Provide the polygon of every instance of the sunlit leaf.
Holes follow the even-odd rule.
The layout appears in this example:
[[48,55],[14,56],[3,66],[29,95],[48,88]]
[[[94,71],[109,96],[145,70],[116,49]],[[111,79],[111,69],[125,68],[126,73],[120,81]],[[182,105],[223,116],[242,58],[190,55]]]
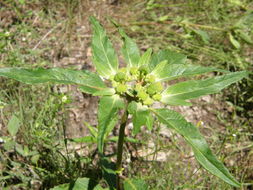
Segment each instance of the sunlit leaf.
[[117,122],[118,118],[118,111],[119,109],[124,107],[124,103],[123,100],[116,95],[112,96],[107,96],[101,97],[99,104],[98,115],[98,148],[100,153],[103,153],[103,149],[104,139],[106,134],[108,130],[108,128],[113,128]]
[[237,41],[231,33],[227,34],[229,35],[229,39],[231,43],[236,49],[240,49],[241,45],[240,45],[239,41]]
[[170,86],[162,93],[162,97],[161,101],[164,103],[171,105],[185,105],[189,104],[186,100],[187,100],[210,94],[218,93],[220,91],[231,84],[236,82],[240,80],[248,75],[248,72],[243,71],[241,72],[235,72],[203,80],[192,80],[183,82]]
[[195,75],[203,74],[208,72],[217,71],[224,71],[215,68],[209,67],[205,67],[197,65],[183,64],[168,64],[167,61],[163,61],[157,65],[151,73],[152,74],[155,76],[156,76],[156,81],[162,82],[160,81],[166,81],[176,79],[181,77],[185,77]]
[[93,27],[92,48],[92,59],[98,73],[102,76],[106,78],[108,78],[116,73],[118,69],[118,59],[113,47],[103,28],[99,23],[94,17],[90,17],[90,23],[91,21]]
[[145,65],[149,65],[152,52],[152,50],[150,47],[141,57],[139,61],[138,66]]
[[177,132],[184,137],[187,142],[192,148],[194,152],[195,156],[195,157],[201,165],[211,173],[216,176],[228,183],[236,187],[240,187],[240,183],[231,175],[227,169],[212,153],[205,140],[201,135],[197,128],[192,124],[188,122],[178,113],[172,110],[164,109],[159,109],[155,110],[152,110],[155,115],[157,116],[160,121],[161,122],[165,124],[170,128],[174,129]]
[[69,139],[70,141],[78,143],[93,143],[97,142],[97,139],[95,137],[91,136],[84,136],[86,137],[73,138]]
[[84,70],[75,70],[60,68],[53,68],[49,69],[39,68],[35,69],[13,68],[0,68],[0,76],[2,76],[14,79],[21,82],[29,84],[35,84],[42,83],[51,82],[59,84],[74,84],[79,86],[82,91],[87,93],[91,93],[91,94],[104,89],[106,86],[99,76],[94,73]]
[[134,128],[133,129],[133,134],[136,135],[140,130],[141,126],[145,126],[150,130],[152,129],[154,120],[150,112],[147,107],[142,106],[140,103],[137,103],[133,101],[133,102],[130,103],[128,109],[130,114],[132,114],[132,120]]
[[157,53],[154,53],[151,58],[150,69],[152,69],[158,64],[163,61],[167,60],[168,64],[185,64],[187,56],[184,55],[179,53],[168,50],[162,50]]
[[148,190],[148,185],[141,179],[125,179],[124,182],[124,190]]
[[56,186],[55,187],[50,189],[51,190],[98,190],[102,189],[102,187],[96,183],[96,182],[88,178],[78,178],[77,180],[73,182],[60,185]]
[[129,37],[128,37],[122,29],[119,29],[119,32],[121,36],[123,39],[124,43],[122,49],[122,53],[124,57],[125,60],[129,66],[129,67],[138,66],[139,58],[140,60],[140,55],[138,47],[134,41]]

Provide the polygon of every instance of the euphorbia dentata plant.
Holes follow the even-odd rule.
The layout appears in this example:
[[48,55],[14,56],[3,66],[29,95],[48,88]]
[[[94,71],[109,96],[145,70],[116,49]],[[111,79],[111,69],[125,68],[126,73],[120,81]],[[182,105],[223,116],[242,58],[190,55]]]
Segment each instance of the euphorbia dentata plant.
[[[59,68],[44,69],[4,68],[0,68],[0,76],[8,77],[25,83],[32,84],[48,82],[52,82],[62,84],[73,84],[78,85],[81,91],[95,96],[100,96],[98,112],[98,127],[97,144],[101,159],[105,153],[104,143],[106,134],[111,131],[119,123],[119,132],[117,148],[117,159],[116,166],[117,184],[115,188],[122,189],[121,174],[122,176],[122,159],[125,130],[130,114],[132,117],[133,128],[132,132],[135,135],[141,131],[141,127],[145,126],[151,131],[154,125],[154,121],[158,121],[164,124],[169,128],[180,134],[192,148],[196,159],[206,170],[233,186],[239,187],[240,183],[232,176],[224,165],[214,156],[205,140],[201,135],[198,129],[193,124],[188,122],[178,113],[166,107],[157,109],[152,107],[155,102],[159,102],[165,105],[176,106],[187,106],[192,105],[188,100],[215,93],[247,76],[247,72],[229,72],[213,68],[200,66],[196,65],[186,64],[186,56],[167,50],[163,50],[153,54],[151,48],[141,55],[135,42],[127,36],[123,30],[119,27],[118,28],[123,41],[122,53],[126,64],[120,68],[116,53],[103,28],[95,18],[91,16],[90,20],[93,27],[92,49],[93,55],[93,63],[96,69],[97,73],[93,73],[86,70],[74,70]],[[202,74],[215,71],[225,74],[200,80],[188,80],[171,85],[166,82],[176,79]],[[124,188],[128,190],[129,184],[124,183]],[[133,179],[130,185],[136,185]],[[123,110],[120,115],[120,110]]]

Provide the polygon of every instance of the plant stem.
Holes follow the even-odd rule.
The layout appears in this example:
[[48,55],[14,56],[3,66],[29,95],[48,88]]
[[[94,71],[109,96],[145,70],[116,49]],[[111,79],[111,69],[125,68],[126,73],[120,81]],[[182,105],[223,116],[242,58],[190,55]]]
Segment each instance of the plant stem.
[[128,116],[127,105],[124,113],[122,117],[119,132],[118,142],[117,149],[117,158],[116,169],[117,173],[116,180],[116,184],[117,190],[121,190],[122,188],[121,189],[120,177],[122,169],[122,160],[123,148],[125,132],[126,123],[127,123]]

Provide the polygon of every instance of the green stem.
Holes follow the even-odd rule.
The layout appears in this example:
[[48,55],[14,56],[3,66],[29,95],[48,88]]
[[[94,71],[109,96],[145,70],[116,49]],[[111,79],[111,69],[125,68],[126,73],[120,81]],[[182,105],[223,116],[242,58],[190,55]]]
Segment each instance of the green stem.
[[119,135],[117,149],[117,155],[116,172],[117,170],[116,182],[117,190],[121,190],[122,189],[120,181],[120,177],[122,169],[122,160],[123,148],[125,133],[125,129],[128,117],[127,105],[124,113],[122,117],[119,131]]

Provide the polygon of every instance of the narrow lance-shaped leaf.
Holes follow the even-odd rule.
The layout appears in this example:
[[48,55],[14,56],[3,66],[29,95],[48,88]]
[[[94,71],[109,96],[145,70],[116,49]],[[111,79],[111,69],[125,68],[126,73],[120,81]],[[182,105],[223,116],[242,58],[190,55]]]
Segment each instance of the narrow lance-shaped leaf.
[[92,59],[97,71],[100,75],[106,78],[108,78],[112,75],[117,73],[118,67],[118,59],[116,54],[113,48],[112,44],[106,34],[106,33],[103,28],[99,23],[94,17],[90,17],[90,23],[91,21],[93,27],[92,48],[92,54],[93,52]]
[[179,53],[168,50],[162,50],[157,53],[153,54],[151,58],[150,68],[151,70],[155,68],[156,65],[165,60],[167,60],[168,64],[185,64],[187,56],[184,55]]
[[84,70],[73,70],[61,68],[53,68],[49,69],[39,68],[35,69],[13,68],[0,68],[0,76],[2,76],[17,80],[18,81],[29,84],[36,84],[40,83],[51,82],[61,84],[72,84],[79,85],[80,89],[85,92],[88,93],[92,94],[98,91],[100,91],[106,88],[106,86],[99,76],[94,73]]
[[175,85],[170,86],[162,93],[162,97],[161,101],[164,103],[171,105],[188,105],[189,103],[185,101],[190,99],[197,98],[201,96],[216,93],[220,91],[231,84],[236,82],[242,79],[243,78],[248,76],[248,72],[244,71],[240,72],[235,72],[203,80],[192,80],[175,84]]
[[165,109],[158,109],[156,110],[152,109],[153,113],[157,116],[160,121],[165,124],[170,128],[174,129],[177,132],[184,137],[187,142],[192,148],[194,152],[195,156],[195,157],[202,166],[214,175],[225,181],[227,183],[236,187],[240,187],[240,183],[231,175],[227,169],[212,153],[205,140],[201,135],[197,128],[192,124],[188,122],[178,113],[172,110],[170,110],[163,108]]
[[119,109],[124,107],[124,103],[122,99],[119,96],[115,95],[113,96],[105,96],[100,99],[98,113],[98,148],[100,153],[102,154],[103,152],[104,139],[106,134],[108,130],[114,127],[118,119],[118,111]]
[[145,65],[149,65],[150,64],[150,60],[152,52],[152,50],[150,47],[141,57],[139,61],[138,66]]
[[138,66],[139,58],[140,60],[140,55],[138,47],[134,41],[129,37],[126,34],[121,28],[119,28],[119,32],[122,37],[124,42],[123,46],[121,50],[125,60],[130,67],[137,66]]
[[133,101],[129,104],[128,109],[129,113],[133,115],[132,121],[133,123],[134,128],[133,129],[133,134],[136,135],[140,130],[141,126],[145,126],[150,130],[152,129],[154,120],[148,108],[144,106],[143,106],[139,103]]
[[156,80],[159,82],[177,79],[177,78],[190,76],[195,75],[203,74],[209,72],[217,71],[226,72],[226,71],[219,69],[218,69],[211,67],[205,67],[197,65],[175,64],[169,64],[168,65],[167,60],[165,60],[158,64],[151,73],[152,75],[156,76]]

